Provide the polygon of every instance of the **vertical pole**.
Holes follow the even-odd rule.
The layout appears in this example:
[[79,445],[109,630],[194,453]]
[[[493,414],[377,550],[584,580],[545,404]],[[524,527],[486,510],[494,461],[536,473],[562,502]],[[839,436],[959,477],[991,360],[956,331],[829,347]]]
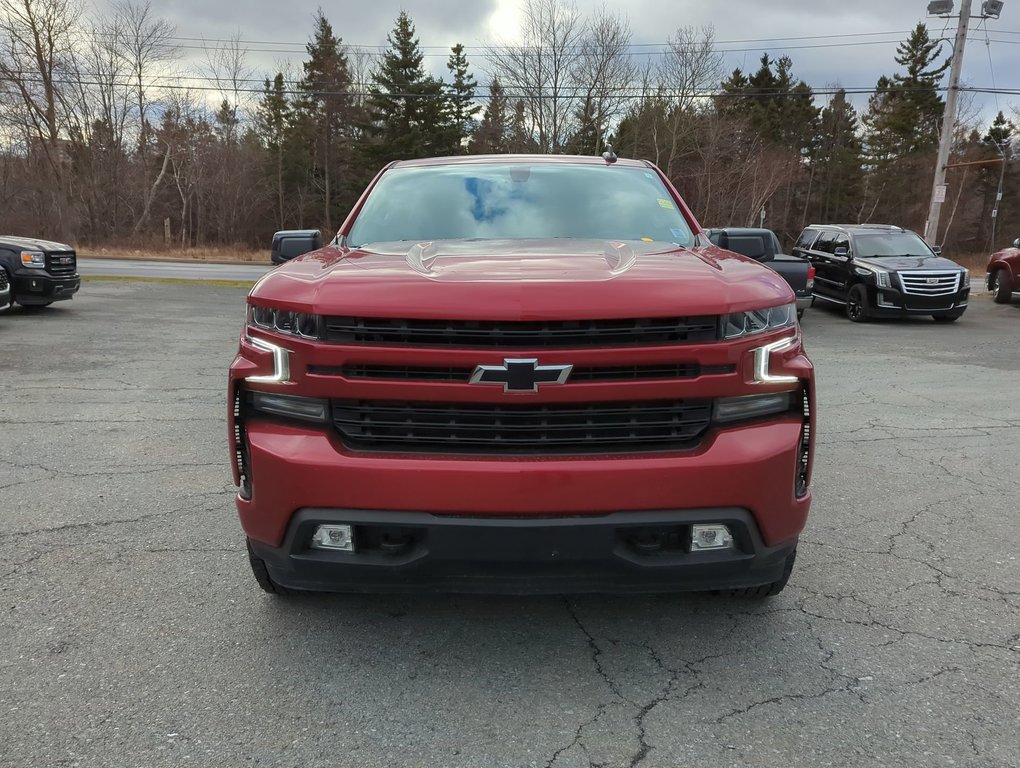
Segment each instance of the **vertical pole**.
[[963,0],[952,56],[949,87],[946,102],[931,198],[930,210],[925,232],[925,239],[932,245],[938,244],[938,229],[944,195],[939,195],[945,185],[946,173],[953,137],[958,108],[959,91],[964,53],[970,21],[973,0]]

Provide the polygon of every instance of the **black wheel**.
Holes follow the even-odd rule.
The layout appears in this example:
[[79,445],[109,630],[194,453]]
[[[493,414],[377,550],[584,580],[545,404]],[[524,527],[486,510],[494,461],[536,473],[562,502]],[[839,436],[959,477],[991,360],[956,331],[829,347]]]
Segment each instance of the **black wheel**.
[[252,548],[249,540],[247,543],[247,549],[249,560],[255,579],[262,590],[268,593],[278,595],[287,595],[296,594],[296,591],[285,588],[273,581],[263,560],[257,557]]
[[992,279],[990,288],[993,295],[993,299],[995,303],[1003,304],[1010,303],[1012,296],[1012,281],[1009,271],[1005,268],[999,268],[994,274]]
[[774,582],[754,587],[730,590],[724,593],[732,597],[749,598],[765,598],[774,596],[782,592],[787,584],[792,573],[796,556],[796,549],[786,558],[784,569],[781,578]]
[[848,294],[846,304],[846,312],[847,316],[851,321],[861,323],[869,321],[870,317],[867,294],[865,286],[861,284],[857,284],[852,286]]
[[934,321],[940,323],[952,323],[956,321],[961,318],[963,313],[955,313],[951,314],[934,315],[932,316]]

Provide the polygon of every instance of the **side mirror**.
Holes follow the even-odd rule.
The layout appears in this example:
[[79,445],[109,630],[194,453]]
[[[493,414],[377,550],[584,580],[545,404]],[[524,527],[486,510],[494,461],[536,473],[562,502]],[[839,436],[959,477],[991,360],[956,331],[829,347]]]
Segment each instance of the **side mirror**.
[[849,258],[849,247],[841,246],[834,249],[834,255],[838,257]]
[[1020,248],[1020,238],[1019,238],[1013,242],[1013,247],[1018,248]]
[[277,232],[273,236],[271,255],[272,264],[281,264],[296,257],[324,247],[320,230],[287,230]]
[[931,249],[936,256],[940,256],[942,253],[942,247],[937,245],[931,247]]

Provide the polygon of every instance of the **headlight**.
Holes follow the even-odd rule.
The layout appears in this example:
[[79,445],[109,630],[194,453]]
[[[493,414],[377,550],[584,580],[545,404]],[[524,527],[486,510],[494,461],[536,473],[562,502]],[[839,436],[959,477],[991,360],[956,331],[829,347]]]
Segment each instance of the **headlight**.
[[877,285],[884,288],[891,288],[891,276],[889,272],[885,271],[876,271],[875,273]]
[[724,334],[724,339],[734,339],[789,327],[793,327],[796,323],[796,303],[777,307],[732,314],[725,317]]
[[34,269],[45,269],[45,256],[42,252],[28,251],[24,251],[20,253],[22,266]]
[[964,270],[962,276],[962,288],[966,289],[971,287],[971,282],[969,270]]
[[321,339],[322,318],[320,316],[272,308],[259,305],[250,305],[248,309],[248,320],[250,325],[267,330],[308,339]]

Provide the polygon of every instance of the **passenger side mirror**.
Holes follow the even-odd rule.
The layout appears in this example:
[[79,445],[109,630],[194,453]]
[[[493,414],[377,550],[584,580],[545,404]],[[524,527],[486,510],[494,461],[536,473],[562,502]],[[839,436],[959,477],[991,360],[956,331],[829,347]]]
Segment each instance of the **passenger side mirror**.
[[1013,242],[1013,247],[1018,248],[1020,248],[1020,238],[1019,238]]
[[281,264],[296,257],[319,249],[323,247],[323,240],[319,230],[286,230],[277,232],[273,236],[271,255],[271,261],[275,264]]
[[934,254],[938,256],[942,254],[942,247],[937,245],[931,247],[931,251],[932,250]]
[[849,258],[849,248],[844,246],[834,248],[834,255],[838,257]]

